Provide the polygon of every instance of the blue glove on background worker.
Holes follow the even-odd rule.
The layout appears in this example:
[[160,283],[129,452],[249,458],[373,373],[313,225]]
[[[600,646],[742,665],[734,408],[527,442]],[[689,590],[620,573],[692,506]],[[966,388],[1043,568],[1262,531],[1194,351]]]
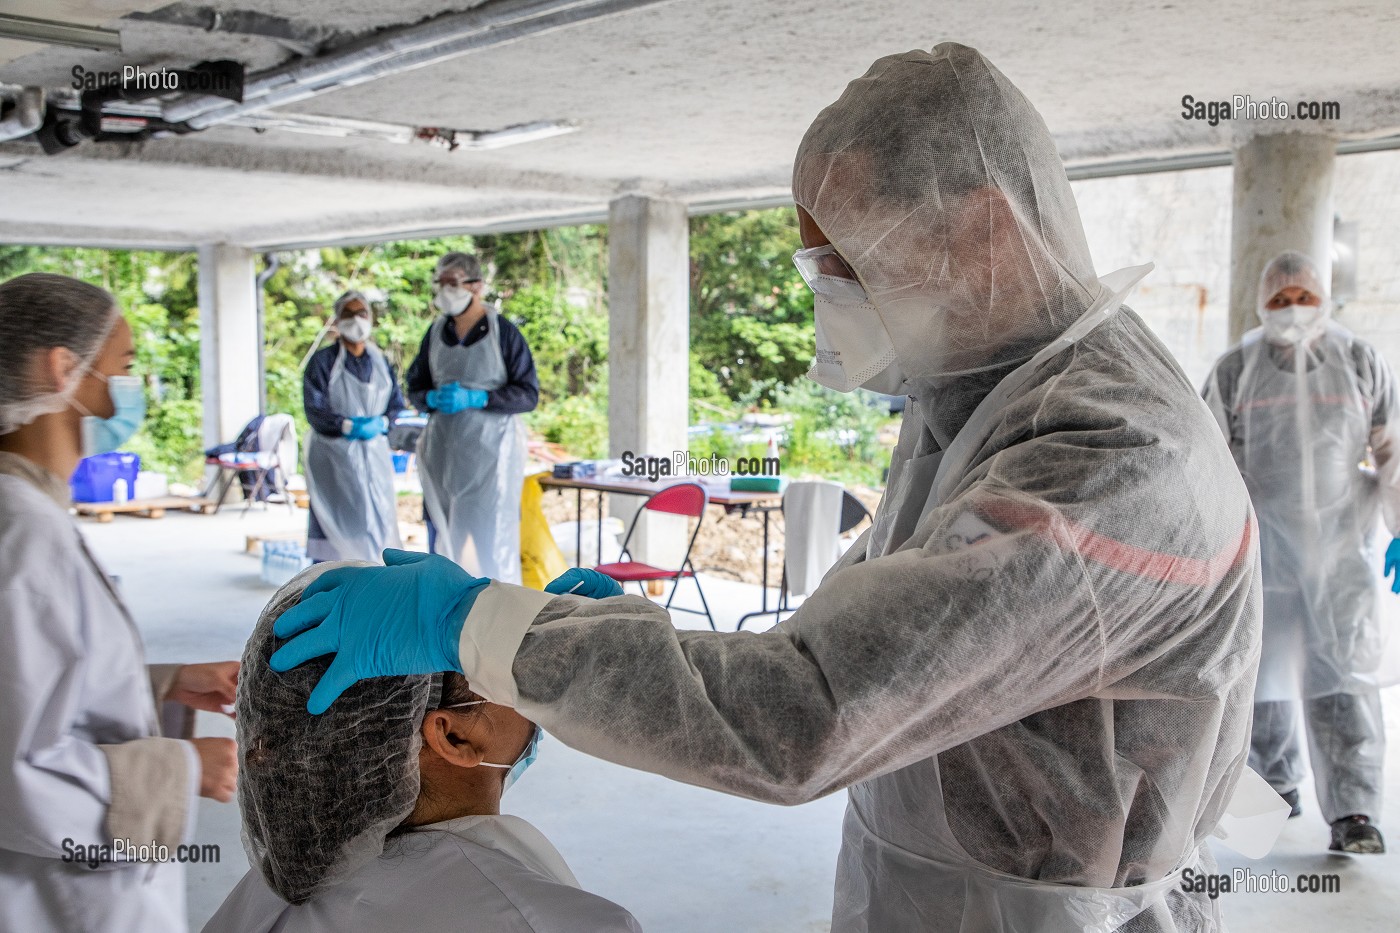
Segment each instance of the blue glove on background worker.
[[1400,538],[1394,538],[1387,549],[1385,557],[1384,575],[1388,577],[1393,576],[1391,588],[1393,593],[1400,594],[1400,573],[1396,573],[1400,568]]
[[617,581],[595,570],[583,568],[571,568],[549,583],[545,588],[545,592],[558,595],[567,594],[599,599],[623,595],[623,589]]
[[388,427],[387,419],[383,416],[362,416],[350,418],[351,428],[346,436],[353,440],[369,440],[387,433]]
[[454,381],[427,393],[427,403],[432,409],[447,414],[454,414],[464,410],[484,408],[487,402],[487,391],[479,389],[467,389]]

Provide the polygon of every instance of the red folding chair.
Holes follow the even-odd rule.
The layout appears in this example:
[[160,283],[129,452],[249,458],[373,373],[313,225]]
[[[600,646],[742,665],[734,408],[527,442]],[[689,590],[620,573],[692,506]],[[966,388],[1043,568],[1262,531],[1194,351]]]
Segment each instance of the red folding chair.
[[[678,607],[673,610],[705,616],[713,631],[716,627],[690,557],[697,535],[708,505],[708,493],[699,483],[680,483],[659,491],[648,498],[635,515],[622,544],[622,561],[598,565],[595,569],[620,583],[637,582],[645,595],[645,582],[655,580],[672,580],[673,586],[664,606],[669,610],[681,580],[686,577],[695,581],[704,611]],[[698,521],[688,543],[684,558],[678,570],[669,570],[641,562],[631,560],[628,545],[643,511],[649,511],[695,517]]]

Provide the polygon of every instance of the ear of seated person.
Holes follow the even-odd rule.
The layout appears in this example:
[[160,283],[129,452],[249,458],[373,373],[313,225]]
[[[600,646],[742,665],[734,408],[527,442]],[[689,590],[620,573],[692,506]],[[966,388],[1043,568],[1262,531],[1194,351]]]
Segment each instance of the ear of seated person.
[[205,933],[350,933],[399,929],[421,931],[636,931],[641,928],[622,907],[582,890],[558,851],[526,820],[500,813],[502,795],[529,764],[538,745],[538,728],[512,709],[484,701],[458,673],[365,679],[351,688],[322,716],[307,714],[306,699],[329,663],[325,657],[278,675],[267,662],[282,642],[272,634],[273,625],[319,574],[340,564],[322,564],[310,569],[279,590],[263,612],[247,645],[236,705],[241,771],[239,787],[244,843],[252,866],[205,927]]

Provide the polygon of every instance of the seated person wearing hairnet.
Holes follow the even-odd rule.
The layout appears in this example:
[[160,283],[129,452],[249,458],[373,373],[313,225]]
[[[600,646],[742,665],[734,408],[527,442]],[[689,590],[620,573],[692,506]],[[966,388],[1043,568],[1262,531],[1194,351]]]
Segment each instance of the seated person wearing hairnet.
[[[1289,250],[1266,265],[1257,294],[1261,324],[1219,360],[1207,381],[1205,397],[1227,438],[1258,513],[1263,574],[1264,640],[1254,708],[1250,764],[1300,812],[1299,786],[1305,776],[1299,732],[1301,718],[1306,727],[1318,801],[1332,829],[1330,849],[1353,853],[1383,853],[1384,840],[1372,820],[1380,816],[1385,742],[1378,678],[1385,642],[1378,605],[1380,564],[1373,539],[1381,515],[1392,534],[1400,533],[1400,411],[1394,372],[1374,348],[1331,319],[1326,278],[1309,257]],[[1400,560],[1399,540],[1387,553],[1386,572]]]
[[490,703],[472,692],[460,673],[378,678],[352,687],[326,716],[310,716],[305,706],[325,662],[277,675],[266,662],[280,642],[272,627],[322,572],[344,564],[323,564],[302,573],[276,593],[261,615],[244,654],[246,676],[238,687],[237,720],[243,770],[239,786],[245,844],[252,867],[204,928],[205,933],[378,933],[389,930],[545,933],[583,931],[634,933],[641,928],[624,908],[582,890],[560,855],[539,831],[519,817],[500,814],[500,798],[535,758],[541,730],[511,708]]
[[[846,391],[861,385],[910,396],[876,521],[790,618],[766,633],[678,631],[663,608],[635,595],[580,602],[472,576],[443,559],[408,562],[390,550],[386,567],[345,569],[323,576],[277,627],[290,640],[271,660],[277,670],[335,653],[309,704],[318,713],[362,677],[460,669],[481,696],[515,708],[573,747],[625,765],[758,800],[795,805],[847,787],[849,800],[836,882],[833,931],[1188,931],[1220,929],[1219,902],[1180,883],[1186,869],[1212,870],[1204,840],[1220,820],[1244,767],[1260,635],[1257,541],[1248,494],[1217,428],[1170,352],[1120,299],[1145,269],[1097,279],[1056,145],[1040,116],[1009,80],[973,49],[948,43],[879,60],[813,122],[796,157],[793,186],[805,247],[796,258],[816,296],[817,382]],[[305,782],[289,775],[284,792],[302,794]]]
[[145,386],[131,371],[135,356],[132,332],[110,292],[66,276],[33,273],[0,284],[0,931],[134,931],[168,933],[186,930],[184,865],[175,862],[125,861],[129,848],[165,846],[172,856],[180,845],[193,842],[199,796],[227,802],[234,793],[237,762],[232,740],[222,736],[185,740],[193,709],[222,711],[233,702],[238,664],[147,665],[141,636],[116,587],[93,555],[70,511],[69,481],[82,457],[115,451],[140,427],[145,415]]
[[314,562],[355,559],[378,562],[384,548],[400,546],[393,462],[387,432],[405,405],[394,368],[371,338],[373,315],[368,299],[359,291],[346,291],[333,305],[337,342],[316,352],[309,360],[303,379],[304,408],[310,428],[305,443],[305,467],[310,501],[307,554]]

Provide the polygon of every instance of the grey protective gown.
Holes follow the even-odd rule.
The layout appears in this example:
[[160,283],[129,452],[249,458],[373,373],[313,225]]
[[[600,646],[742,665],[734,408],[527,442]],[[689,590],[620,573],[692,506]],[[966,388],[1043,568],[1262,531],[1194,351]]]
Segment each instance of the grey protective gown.
[[[319,559],[360,560],[380,563],[384,547],[400,548],[393,464],[386,434],[367,441],[325,436],[313,429],[308,432],[305,447],[306,476],[313,509],[334,555],[311,555]],[[377,347],[368,343],[364,351],[371,356],[373,377],[366,384],[345,370],[345,346],[341,344],[329,378],[328,400],[333,410],[348,418],[384,415],[394,388],[387,361]]]
[[1252,331],[1216,364],[1204,392],[1230,445],[1258,512],[1264,587],[1264,641],[1256,698],[1252,764],[1279,792],[1295,789],[1304,777],[1299,731],[1299,704],[1303,703],[1319,800],[1328,821],[1355,813],[1380,817],[1384,734],[1378,690],[1386,643],[1378,599],[1381,558],[1374,543],[1382,513],[1393,530],[1400,517],[1400,467],[1395,455],[1400,426],[1394,375],[1375,349],[1333,321],[1324,321],[1310,339],[1296,345],[1270,340],[1262,328]]
[[[426,510],[437,529],[436,552],[453,560],[473,574],[516,583],[521,579],[519,533],[522,486],[524,477],[525,440],[518,416],[470,409],[455,414],[433,413],[420,439],[418,453]],[[454,381],[468,389],[494,390],[507,382],[507,372],[501,351],[497,309],[487,306],[488,335],[468,346],[446,344],[435,336],[429,342],[430,366],[436,388]],[[441,317],[432,325],[435,332],[449,318]]]
[[1219,902],[1181,889],[1181,872],[1211,864],[1203,842],[1218,822],[1244,768],[1261,630],[1257,531],[1245,487],[1211,417],[1173,357],[1120,297],[1141,272],[1097,280],[1055,143],[1029,101],[975,50],[950,43],[880,60],[815,121],[795,160],[793,194],[858,276],[870,303],[866,319],[887,331],[911,399],[874,526],[789,619],[765,634],[676,631],[664,609],[634,595],[589,602],[493,583],[478,597],[462,631],[460,662],[477,692],[518,709],[570,745],[619,763],[759,800],[793,805],[848,787],[849,802],[836,883],[833,931],[1172,931],[1221,929]]

